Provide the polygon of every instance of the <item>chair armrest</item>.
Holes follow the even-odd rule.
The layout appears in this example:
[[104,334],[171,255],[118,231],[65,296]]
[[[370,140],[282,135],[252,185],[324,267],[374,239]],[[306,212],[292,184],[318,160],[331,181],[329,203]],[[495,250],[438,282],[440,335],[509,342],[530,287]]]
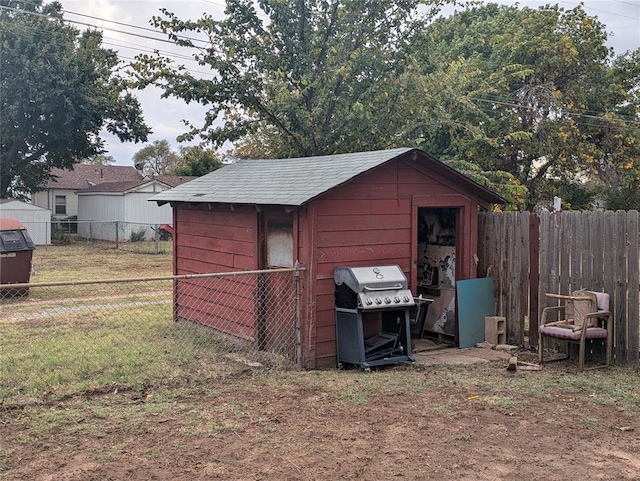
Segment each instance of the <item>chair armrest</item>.
[[548,322],[547,318],[547,314],[555,312],[556,313],[562,312],[565,310],[565,306],[555,306],[553,307],[548,307],[544,308],[542,312],[540,324],[541,326],[547,324]]
[[612,315],[610,311],[595,311],[597,312],[590,313],[585,316],[585,320],[588,319],[597,319],[601,320],[605,323],[605,327],[608,327],[610,322],[612,319],[611,315]]

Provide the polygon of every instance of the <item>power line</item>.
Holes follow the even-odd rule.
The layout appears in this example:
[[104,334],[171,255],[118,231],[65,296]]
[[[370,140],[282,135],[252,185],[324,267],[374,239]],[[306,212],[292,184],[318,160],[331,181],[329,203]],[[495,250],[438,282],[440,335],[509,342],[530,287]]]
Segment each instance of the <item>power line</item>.
[[[118,25],[141,30],[155,33],[159,33],[158,30],[154,29],[121,22],[110,20],[103,18],[90,15],[73,12],[67,10],[63,10],[64,13],[97,20],[102,22],[111,23]],[[200,42],[207,44],[210,42],[204,40],[190,37],[179,35],[175,36],[180,39],[185,40]],[[120,33],[127,33],[133,35],[138,35],[132,33],[117,31]],[[100,27],[94,26],[97,28],[103,28],[105,27]]]
[[[571,110],[566,110],[565,112],[570,115],[599,121],[609,121],[618,122],[640,126],[640,121],[636,120],[629,120],[622,118],[606,118],[601,116],[583,113]],[[517,108],[523,108],[529,110],[533,110],[535,108],[511,102],[507,102],[498,100],[486,99],[475,97],[465,97],[471,100],[481,102],[494,104]],[[599,114],[604,115],[604,112]]]
[[[172,40],[149,36],[131,32],[106,27],[102,27],[92,24],[63,18],[62,21],[68,23],[118,33],[126,35],[130,35],[139,38],[166,43],[173,45],[176,43]],[[36,12],[25,11],[23,10],[10,7],[0,6],[0,10],[4,10],[24,14],[41,17],[41,18],[52,19],[50,16]],[[207,44],[208,42],[203,40],[187,37],[180,37],[187,40],[201,42]],[[130,25],[133,28],[141,28],[146,29],[143,27],[138,27]],[[101,19],[106,22],[112,22],[109,20]]]
[[582,7],[586,10],[590,10],[595,11],[609,15],[620,16],[618,17],[626,18],[637,21],[640,21],[640,18],[630,16],[621,14],[608,10],[603,10],[585,5],[584,3],[576,3],[563,0],[558,0],[562,3],[570,5],[574,7]]

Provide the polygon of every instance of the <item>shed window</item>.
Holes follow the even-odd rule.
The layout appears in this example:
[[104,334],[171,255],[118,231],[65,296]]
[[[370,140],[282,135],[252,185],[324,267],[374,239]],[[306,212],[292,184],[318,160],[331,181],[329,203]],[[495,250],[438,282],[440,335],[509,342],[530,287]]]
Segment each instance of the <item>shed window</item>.
[[267,223],[266,250],[267,256],[267,263],[269,267],[293,267],[293,222],[292,218],[268,218]]
[[66,210],[66,196],[62,195],[56,195],[55,198],[55,214],[58,215],[66,215],[67,211]]

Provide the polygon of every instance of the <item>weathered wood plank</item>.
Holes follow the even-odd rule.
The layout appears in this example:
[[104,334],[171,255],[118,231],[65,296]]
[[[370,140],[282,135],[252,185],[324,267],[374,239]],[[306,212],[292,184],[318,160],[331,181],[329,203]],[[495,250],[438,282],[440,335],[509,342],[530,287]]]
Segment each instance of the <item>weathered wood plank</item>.
[[590,289],[601,292],[604,284],[604,259],[603,241],[604,219],[604,213],[601,211],[592,212],[591,235],[591,245],[593,261],[592,282]]
[[360,246],[376,246],[388,244],[411,244],[411,229],[372,229],[364,231],[356,231],[351,235],[347,232],[318,232],[317,239],[318,248],[335,247]]
[[367,215],[344,215],[336,214],[334,215],[328,215],[318,216],[316,224],[318,232],[335,231],[354,231],[367,230],[373,228],[382,229],[411,229],[411,215],[381,215],[377,214]]
[[540,213],[540,234],[539,279],[540,284],[539,293],[539,313],[543,309],[548,306],[548,301],[544,293],[550,292],[550,267],[549,252],[551,240],[550,225],[550,213],[545,210]]
[[627,328],[628,332],[627,339],[628,344],[627,357],[627,363],[632,366],[637,365],[639,360],[640,342],[639,309],[639,262],[639,216],[638,211],[632,210],[627,213],[627,285],[628,291]]
[[538,328],[540,313],[539,309],[540,295],[540,273],[539,269],[540,261],[540,222],[539,217],[535,214],[531,214],[529,218],[529,243],[530,241],[529,256],[530,273],[529,282],[529,342],[532,347],[537,348],[538,344]]
[[560,249],[559,256],[559,260],[560,264],[558,273],[559,277],[559,292],[566,294],[571,293],[571,286],[570,282],[571,278],[570,272],[573,234],[572,230],[574,217],[573,212],[569,211],[563,211],[556,214],[558,218],[560,227],[559,232],[559,245]]
[[626,252],[626,216],[624,211],[617,210],[614,214],[614,230],[613,230],[615,242],[614,247],[614,292],[613,309],[616,320],[616,358],[622,363],[626,363],[628,356],[628,347],[627,314],[626,310],[627,294],[626,277],[627,271]]

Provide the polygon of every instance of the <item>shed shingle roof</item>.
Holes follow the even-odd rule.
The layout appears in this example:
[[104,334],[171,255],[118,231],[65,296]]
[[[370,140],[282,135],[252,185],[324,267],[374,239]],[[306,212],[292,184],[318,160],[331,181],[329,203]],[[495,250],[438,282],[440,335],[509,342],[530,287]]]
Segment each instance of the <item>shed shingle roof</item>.
[[150,200],[162,204],[168,202],[198,202],[300,206],[326,192],[349,181],[355,177],[411,151],[415,151],[442,167],[447,173],[476,191],[489,202],[502,202],[501,197],[418,149],[404,148],[388,150],[310,157],[279,159],[242,160],[225,166],[209,174],[153,196]]

